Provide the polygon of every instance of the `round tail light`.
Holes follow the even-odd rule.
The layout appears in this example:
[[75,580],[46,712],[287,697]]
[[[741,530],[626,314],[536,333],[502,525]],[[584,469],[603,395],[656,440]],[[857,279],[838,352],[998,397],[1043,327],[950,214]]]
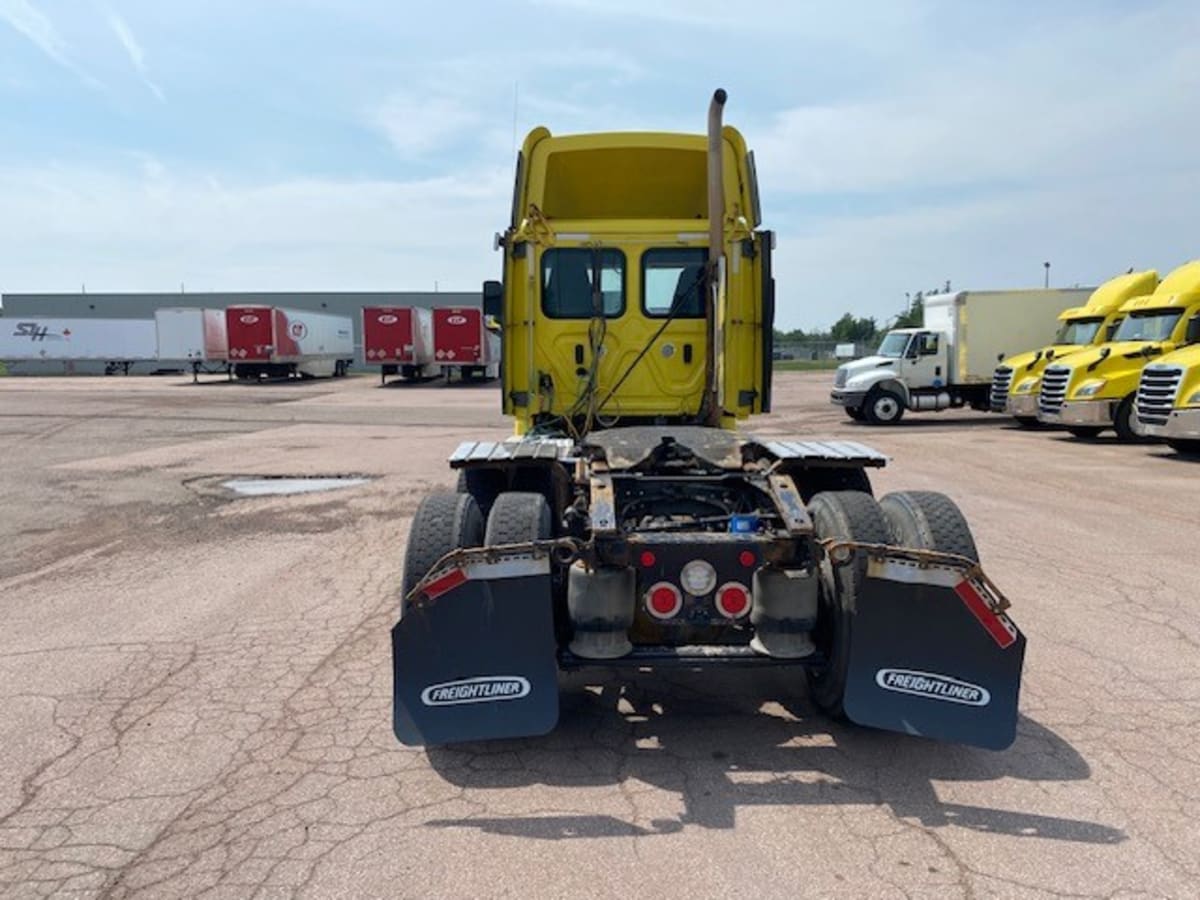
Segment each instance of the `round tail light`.
[[717,591],[715,603],[718,611],[727,618],[734,619],[742,617],[751,609],[751,596],[749,591],[744,585],[734,582],[730,582],[721,586]]
[[650,615],[658,619],[663,620],[671,618],[678,614],[683,604],[681,592],[677,587],[667,582],[659,582],[650,587],[645,596],[645,606]]

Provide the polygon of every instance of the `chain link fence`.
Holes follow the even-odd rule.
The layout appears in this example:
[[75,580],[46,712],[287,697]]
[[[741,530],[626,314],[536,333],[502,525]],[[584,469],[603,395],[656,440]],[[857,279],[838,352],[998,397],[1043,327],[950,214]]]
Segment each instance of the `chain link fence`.
[[774,347],[774,361],[835,361],[858,358],[872,353],[876,344],[840,342],[832,341],[777,342]]

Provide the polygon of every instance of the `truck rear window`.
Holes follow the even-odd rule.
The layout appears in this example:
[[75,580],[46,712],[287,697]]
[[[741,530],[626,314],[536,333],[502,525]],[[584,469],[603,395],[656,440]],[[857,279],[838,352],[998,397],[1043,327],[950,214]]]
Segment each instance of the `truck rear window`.
[[644,313],[651,317],[666,317],[674,310],[674,318],[704,318],[704,276],[707,251],[703,248],[663,248],[647,250],[642,257],[642,304]]
[[615,318],[623,313],[625,305],[625,259],[623,253],[615,249],[555,248],[543,252],[541,264],[542,310],[547,317],[565,319],[594,317],[601,310],[606,318]]

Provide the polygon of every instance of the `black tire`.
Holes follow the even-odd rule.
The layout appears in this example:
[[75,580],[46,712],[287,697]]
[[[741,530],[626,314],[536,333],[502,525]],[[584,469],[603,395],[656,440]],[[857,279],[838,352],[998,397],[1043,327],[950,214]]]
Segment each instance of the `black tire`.
[[538,493],[506,492],[497,497],[488,516],[485,534],[485,544],[490,547],[500,545],[550,539],[554,533],[551,512],[544,496]]
[[1041,424],[1037,418],[1032,416],[1015,416],[1015,420],[1021,428],[1032,429],[1038,428]]
[[[858,591],[866,576],[867,559],[859,552],[854,560],[835,567],[828,559],[821,562],[822,584],[817,626],[813,634],[818,649],[826,655],[829,664],[823,669],[807,671],[810,694],[815,706],[837,719],[845,716],[843,704]],[[826,492],[815,495],[808,507],[818,539],[846,539],[868,543],[890,543],[890,530],[879,504],[869,495],[861,492]]]
[[1167,443],[1170,448],[1179,454],[1190,456],[1200,456],[1200,440],[1178,439],[1168,439]]
[[953,500],[941,493],[925,491],[891,492],[880,499],[879,504],[888,523],[895,545],[908,548],[939,551],[964,556],[975,562],[979,561],[978,552],[967,521]]
[[1135,395],[1131,394],[1122,400],[1115,413],[1113,426],[1120,441],[1130,443],[1142,442],[1144,438],[1134,430],[1134,423],[1136,414],[1135,405]]
[[405,552],[402,597],[407,595],[438,560],[455,549],[481,546],[484,535],[484,522],[477,503],[471,495],[438,490],[426,496],[418,507],[413,519]]
[[862,410],[867,422],[874,425],[893,425],[899,422],[903,416],[905,408],[903,398],[896,392],[882,388],[875,388],[868,393]]
[[495,500],[504,490],[506,486],[505,472],[495,469],[460,469],[455,491],[473,496],[478,504],[483,518],[486,521]]
[[863,421],[865,417],[865,414],[862,408],[845,407],[845,412],[849,418],[855,421]]
[[1069,434],[1076,438],[1083,439],[1093,439],[1099,436],[1105,430],[1103,427],[1091,426],[1074,426],[1066,428]]

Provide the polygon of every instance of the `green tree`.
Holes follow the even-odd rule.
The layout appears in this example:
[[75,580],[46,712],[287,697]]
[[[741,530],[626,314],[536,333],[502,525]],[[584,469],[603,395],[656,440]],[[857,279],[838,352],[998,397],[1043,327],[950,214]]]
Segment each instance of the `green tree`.
[[899,328],[912,327],[921,327],[923,320],[923,304],[924,292],[918,291],[912,297],[906,311],[897,317],[893,327]]
[[878,328],[874,317],[856,317],[847,311],[831,328],[829,334],[831,339],[839,342],[850,343],[868,343],[874,340],[877,335]]

